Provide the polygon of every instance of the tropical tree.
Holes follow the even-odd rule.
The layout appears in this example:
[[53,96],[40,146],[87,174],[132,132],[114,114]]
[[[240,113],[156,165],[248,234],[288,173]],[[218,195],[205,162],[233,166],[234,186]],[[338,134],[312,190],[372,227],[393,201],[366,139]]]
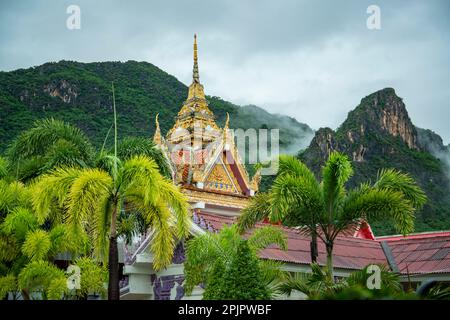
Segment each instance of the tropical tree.
[[286,224],[300,226],[300,231],[304,233],[321,239],[325,243],[327,258],[328,276],[333,279],[333,251],[335,238],[341,234],[352,234],[362,221],[392,220],[395,228],[404,235],[414,230],[414,212],[423,206],[426,200],[425,194],[409,175],[392,169],[380,170],[375,184],[365,183],[347,192],[346,185],[353,173],[351,163],[347,156],[333,151],[322,170],[322,182],[317,181],[313,173],[300,161],[292,156],[281,156],[279,160],[279,172],[268,194],[255,198],[243,212],[238,221],[241,231],[248,229],[264,217],[269,217],[271,221],[281,221]]
[[20,183],[15,182],[8,185],[11,189],[5,189],[6,193],[0,193],[0,198],[5,205],[6,214],[0,225],[0,299],[6,296],[10,291],[16,297],[20,295],[24,299],[36,298],[49,299],[60,299],[68,295],[66,281],[66,276],[63,270],[58,269],[54,262],[55,257],[61,253],[70,253],[73,257],[82,253],[85,246],[79,237],[72,237],[68,228],[64,224],[48,225],[40,225],[31,208],[29,188]]
[[[202,299],[213,300],[268,300],[270,297],[269,289],[263,278],[257,256],[250,248],[247,240],[241,239],[237,245],[236,253],[232,258],[228,266],[221,270],[215,270],[220,272],[209,275],[213,278],[210,283],[215,285],[207,286]],[[224,267],[220,261],[216,261],[216,265],[220,268]]]
[[[118,152],[117,157],[123,161],[127,160],[137,155],[144,155],[154,160],[158,166],[161,174],[167,178],[171,178],[171,173],[169,164],[167,160],[161,151],[161,150],[156,147],[152,140],[147,138],[139,137],[126,137],[118,142]],[[113,154],[112,150],[109,154]]]
[[119,216],[132,213],[142,217],[147,226],[151,226],[152,232],[151,250],[154,255],[153,269],[158,270],[168,265],[171,261],[175,244],[175,238],[181,239],[189,234],[190,220],[188,214],[188,203],[186,198],[172,182],[161,174],[155,160],[149,157],[149,150],[142,147],[142,140],[130,140],[122,143],[128,147],[122,149],[124,159],[119,159],[116,106],[115,101],[114,84],[112,83],[114,142],[113,155],[105,153],[103,147],[96,161],[96,168],[60,167],[41,177],[34,187],[33,204],[39,222],[57,219],[62,208],[64,219],[74,234],[88,234],[93,241],[95,256],[101,261],[108,261],[109,278],[108,285],[108,299],[116,300],[120,299],[118,252],[117,241]]
[[312,273],[297,273],[293,275],[290,274],[283,283],[279,285],[278,290],[283,294],[290,295],[294,289],[304,294],[310,299],[314,300],[323,299],[327,300],[342,299],[348,300],[375,299],[399,299],[409,297],[415,298],[414,295],[405,295],[402,289],[398,274],[392,273],[385,265],[376,265],[379,270],[380,281],[379,286],[369,289],[367,285],[373,272],[369,272],[369,266],[357,271],[352,272],[347,278],[343,278],[335,282],[328,275],[328,269],[323,269],[317,264],[311,264]]
[[27,181],[39,175],[57,167],[66,166],[86,167],[93,164],[93,149],[86,135],[79,129],[69,124],[59,120],[51,119],[42,119],[35,122],[32,128],[21,133],[12,143],[8,149],[6,154],[10,163],[9,170],[13,176],[22,181]]
[[[276,296],[275,290],[277,281],[282,277],[283,273],[280,269],[280,264],[276,262],[257,258],[257,253],[262,249],[272,244],[278,245],[281,249],[285,250],[287,245],[284,233],[279,229],[268,226],[256,229],[248,237],[244,244],[235,224],[224,228],[218,233],[207,232],[187,241],[186,256],[184,267],[186,279],[184,287],[186,294],[190,295],[195,286],[203,284],[206,288],[204,295],[204,299],[227,299],[248,297],[240,285],[245,286],[249,283],[253,283],[255,289],[252,293],[252,298]],[[239,279],[238,275],[244,264],[255,272],[251,281],[251,271],[241,272],[243,279]],[[230,273],[237,279],[230,279]],[[244,255],[246,261],[241,260]],[[254,284],[255,280],[260,284]]]
[[161,175],[155,161],[143,155],[133,157],[123,162],[114,157],[112,162],[103,162],[104,168],[58,168],[40,178],[34,186],[32,199],[35,212],[40,223],[55,220],[63,207],[63,217],[73,234],[89,235],[93,241],[95,256],[101,261],[108,261],[109,267],[109,276],[108,299],[119,299],[119,273],[117,239],[118,234],[117,223],[120,212],[138,212],[152,228],[153,235],[151,245],[151,249],[154,254],[154,268],[158,270],[168,265],[171,261],[175,244],[175,237],[182,238],[188,235],[189,229],[188,203],[178,187],[174,186],[171,181]]

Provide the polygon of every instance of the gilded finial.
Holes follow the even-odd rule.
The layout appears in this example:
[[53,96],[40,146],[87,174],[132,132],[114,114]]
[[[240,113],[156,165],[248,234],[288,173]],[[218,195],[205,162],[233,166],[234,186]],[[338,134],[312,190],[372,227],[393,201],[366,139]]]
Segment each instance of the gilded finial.
[[224,128],[225,129],[229,129],[229,113],[227,112],[226,122]]
[[251,188],[255,191],[258,191],[261,180],[261,171],[262,165],[258,163],[254,167],[256,171],[250,182],[250,184]]
[[156,126],[154,135],[153,140],[153,141],[156,145],[160,145],[162,142],[162,137],[159,124],[158,117],[159,113],[158,113],[155,118],[155,124]]
[[195,33],[194,36],[194,58],[193,75],[193,82],[198,83],[200,83],[199,80],[198,60],[197,47],[197,37]]

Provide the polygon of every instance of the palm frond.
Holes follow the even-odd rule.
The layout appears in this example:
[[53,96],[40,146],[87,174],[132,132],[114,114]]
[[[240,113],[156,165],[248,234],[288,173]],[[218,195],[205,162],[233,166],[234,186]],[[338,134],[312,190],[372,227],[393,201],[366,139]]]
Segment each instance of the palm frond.
[[[396,292],[398,293],[402,291],[402,287],[399,278],[398,274],[392,272],[384,265],[380,264],[376,266],[380,269],[380,281],[381,279],[380,288],[385,292]],[[367,270],[369,266],[367,266],[362,269],[357,271],[352,272],[346,280],[347,284],[350,286],[357,286],[366,287],[368,278],[373,274]]]
[[16,278],[14,275],[10,274],[0,278],[0,300],[4,299],[6,295],[10,292],[13,292],[17,290],[17,285]]
[[324,210],[323,205],[323,199],[320,187],[316,180],[288,175],[279,175],[274,182],[270,194],[270,199],[272,210],[270,216],[270,220],[274,222],[285,220],[289,214],[295,214],[299,224],[304,223],[310,226]]
[[38,261],[33,261],[26,265],[21,271],[18,277],[18,286],[20,290],[25,289],[29,291],[40,290],[46,290],[54,279],[64,278],[64,272],[56,267],[56,266],[46,261],[40,260]]
[[248,241],[249,246],[255,250],[259,250],[265,248],[270,245],[274,244],[283,250],[287,250],[287,241],[285,233],[281,229],[270,226],[263,226],[265,227],[258,228],[249,236]]
[[0,180],[0,218],[10,212],[17,207],[30,208],[31,206],[30,196],[31,196],[29,188],[22,183],[17,181],[9,182],[5,180]]
[[322,172],[323,180],[322,182],[326,211],[329,218],[328,221],[330,222],[335,218],[333,215],[337,214],[340,210],[341,205],[346,192],[345,189],[345,184],[352,175],[353,171],[350,161],[346,155],[336,152],[332,152],[324,167]]
[[188,204],[187,199],[177,186],[173,185],[171,181],[165,178],[159,173],[156,162],[146,156],[139,155],[133,157],[125,162],[119,176],[127,193],[143,200],[144,205],[150,207],[165,206],[165,209],[161,208],[158,210],[168,210],[174,215],[177,227],[175,235],[179,238],[187,237],[191,223],[189,216]]
[[37,219],[30,210],[22,207],[16,207],[11,213],[7,215],[1,226],[2,231],[7,234],[14,235],[19,241],[23,241],[29,231],[34,231],[38,226]]
[[57,277],[59,278],[52,279],[50,282],[46,291],[47,299],[50,300],[59,300],[63,299],[64,295],[68,292],[67,281],[65,277]]
[[167,178],[171,178],[171,173],[169,165],[166,158],[160,150],[155,147],[154,143],[150,139],[139,137],[127,137],[119,142],[118,149],[118,157],[125,161],[139,155],[146,156],[151,159],[155,161],[161,174]]
[[338,223],[336,223],[338,228],[345,229],[348,224],[352,223],[356,220],[363,218],[369,221],[373,220],[388,219],[392,220],[396,229],[403,234],[411,233],[414,228],[414,214],[415,210],[409,201],[405,199],[401,193],[386,189],[360,188],[351,192],[346,199],[343,205],[343,212]]
[[4,179],[7,176],[8,172],[8,163],[6,159],[2,157],[0,157],[0,179]]
[[157,206],[155,211],[156,215],[152,224],[153,237],[152,237],[150,245],[151,251],[154,254],[153,267],[156,270],[160,270],[164,268],[170,264],[172,260],[173,254],[175,247],[175,235],[170,225],[170,220],[171,212],[166,208],[162,206],[158,207]]
[[48,218],[52,218],[54,220],[58,220],[55,214],[58,208],[62,208],[65,204],[70,189],[75,180],[80,176],[83,171],[75,168],[58,168],[52,172],[44,175],[31,186],[32,194],[32,202],[34,211],[40,224],[43,224]]
[[184,264],[184,272],[186,280],[184,286],[185,291],[188,296],[191,293],[194,287],[202,283],[206,283],[209,274],[209,270],[214,267],[216,261],[224,259],[223,253],[219,243],[219,235],[209,232],[199,236],[188,240],[186,244],[186,258]]
[[255,196],[251,198],[248,205],[241,212],[240,216],[238,217],[237,224],[239,232],[242,233],[251,228],[258,222],[269,216],[271,212],[271,206],[269,194],[261,192],[256,194]]
[[99,169],[85,169],[80,173],[78,177],[73,183],[70,188],[67,204],[67,222],[73,229],[75,233],[81,232],[86,225],[88,221],[93,221],[99,209],[99,204],[102,204],[104,200],[110,196],[113,186],[113,182],[111,176],[104,171]]
[[37,229],[39,230],[32,231],[27,234],[25,241],[22,247],[22,252],[32,261],[36,261],[45,259],[48,255],[51,247],[51,240],[47,232],[43,230]]
[[311,180],[316,180],[313,173],[304,163],[300,161],[295,157],[291,155],[281,155],[279,159],[279,165],[278,176],[283,175],[289,175],[295,177],[302,177],[306,180],[313,181]]
[[405,198],[409,200],[416,209],[421,209],[427,200],[426,194],[424,192],[417,184],[413,178],[407,173],[403,173],[399,171],[392,169],[384,169],[378,172],[378,177],[376,182],[374,186],[381,189],[387,189],[399,192],[403,194]]
[[32,128],[22,133],[11,145],[7,152],[9,158],[14,162],[22,158],[25,158],[36,155],[44,155],[49,147],[55,144],[58,140],[63,139],[72,143],[78,147],[81,154],[85,159],[89,159],[92,153],[92,148],[85,134],[78,128],[62,121],[51,119],[44,119],[42,120],[37,120]]

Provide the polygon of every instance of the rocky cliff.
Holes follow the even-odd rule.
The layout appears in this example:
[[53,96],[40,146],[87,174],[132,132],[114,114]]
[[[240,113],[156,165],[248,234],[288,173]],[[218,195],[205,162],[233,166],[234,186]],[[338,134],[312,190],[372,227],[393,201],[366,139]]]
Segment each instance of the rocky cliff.
[[[347,154],[354,164],[355,174],[349,185],[354,186],[364,181],[376,179],[377,171],[383,168],[395,168],[411,174],[427,193],[429,200],[422,212],[418,213],[416,227],[417,231],[436,229],[450,229],[450,192],[447,160],[448,147],[443,145],[442,139],[435,133],[431,131],[415,127],[410,119],[405,105],[392,88],[387,88],[371,94],[361,100],[360,104],[348,114],[347,118],[335,132],[329,128],[322,128],[317,131],[308,148],[299,155],[318,175],[330,151],[336,150]],[[375,230],[379,233],[394,232],[390,225],[375,225]]]

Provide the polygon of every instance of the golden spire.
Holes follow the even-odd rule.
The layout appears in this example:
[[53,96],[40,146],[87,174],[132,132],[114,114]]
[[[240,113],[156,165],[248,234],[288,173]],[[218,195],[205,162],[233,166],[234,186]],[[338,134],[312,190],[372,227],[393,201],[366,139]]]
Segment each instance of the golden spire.
[[230,129],[229,128],[229,113],[227,112],[226,122],[224,128],[226,130]]
[[193,82],[198,83],[200,83],[199,80],[198,60],[197,51],[197,37],[195,33],[194,36],[194,58],[193,75]]
[[157,145],[161,145],[162,141],[162,137],[159,124],[158,117],[159,114],[157,114],[155,118],[155,121],[156,127],[153,139],[153,142]]
[[258,163],[255,167],[256,171],[250,182],[250,186],[255,192],[259,190],[259,186],[261,181],[261,169],[263,167],[259,164]]

